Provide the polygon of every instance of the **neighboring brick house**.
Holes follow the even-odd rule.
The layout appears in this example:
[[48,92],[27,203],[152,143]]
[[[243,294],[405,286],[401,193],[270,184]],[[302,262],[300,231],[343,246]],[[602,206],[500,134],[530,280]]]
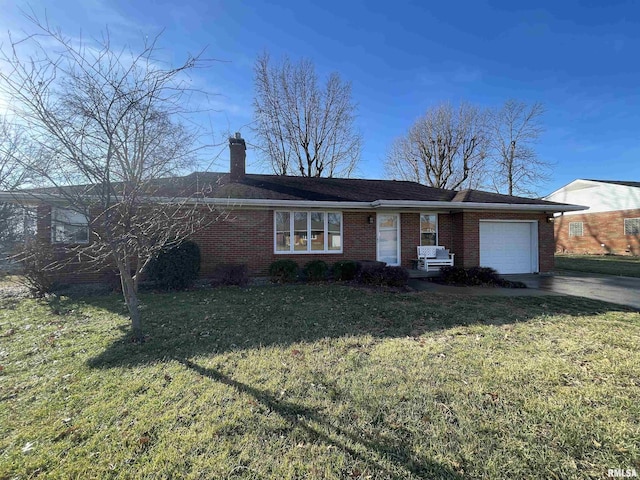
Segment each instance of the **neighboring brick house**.
[[[284,258],[294,259],[301,266],[313,259],[321,259],[330,264],[339,260],[379,260],[391,265],[412,266],[418,245],[442,245],[454,252],[456,264],[465,267],[490,266],[502,273],[551,272],[554,267],[553,215],[557,212],[567,212],[581,207],[542,200],[503,195],[475,190],[456,191],[434,188],[407,181],[324,178],[245,174],[245,142],[237,135],[230,139],[230,173],[199,172],[165,182],[164,194],[170,199],[187,187],[194,191],[207,193],[197,201],[214,205],[228,214],[224,221],[216,222],[192,237],[201,247],[202,259],[201,274],[208,277],[219,264],[247,264],[251,275],[264,275],[273,261]],[[46,210],[38,226],[40,236],[55,242],[88,242],[91,235],[82,217],[60,208],[40,207]]]
[[565,253],[594,254],[623,254],[640,255],[640,182],[577,179],[544,198],[550,201],[572,203],[586,206],[584,211],[568,211],[556,216],[554,226],[557,251]]

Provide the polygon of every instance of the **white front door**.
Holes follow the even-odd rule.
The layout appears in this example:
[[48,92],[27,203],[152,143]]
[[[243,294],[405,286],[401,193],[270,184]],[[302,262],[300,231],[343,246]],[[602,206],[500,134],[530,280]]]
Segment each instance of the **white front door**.
[[396,266],[400,265],[400,218],[399,214],[379,214],[377,216],[377,260],[384,262],[388,265]]

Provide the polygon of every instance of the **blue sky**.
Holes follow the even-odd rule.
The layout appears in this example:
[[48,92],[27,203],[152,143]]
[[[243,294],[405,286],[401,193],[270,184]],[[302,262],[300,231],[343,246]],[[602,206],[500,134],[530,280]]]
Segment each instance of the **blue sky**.
[[[384,178],[384,155],[394,138],[402,134],[427,108],[438,103],[468,101],[484,107],[495,107],[512,98],[528,102],[540,101],[546,106],[545,131],[538,148],[539,156],[555,164],[552,180],[539,190],[545,195],[576,178],[640,180],[640,2],[611,0],[514,2],[510,1],[341,1],[246,1],[220,0],[168,2],[141,0],[64,0],[17,3],[0,0],[0,41],[6,42],[6,32],[18,33],[29,26],[19,9],[31,8],[40,16],[46,11],[51,23],[72,36],[96,37],[108,26],[114,43],[136,45],[144,35],[152,36],[164,29],[160,44],[165,60],[176,63],[206,46],[206,57],[218,59],[209,69],[197,71],[194,83],[215,94],[209,121],[220,143],[231,132],[240,131],[251,144],[253,63],[257,55],[267,49],[274,58],[286,54],[295,59],[303,56],[312,59],[321,78],[334,70],[352,84],[353,98],[359,105],[357,126],[365,137],[358,177]],[[248,149],[248,172],[262,172],[255,150]],[[227,170],[225,153],[214,169]]]

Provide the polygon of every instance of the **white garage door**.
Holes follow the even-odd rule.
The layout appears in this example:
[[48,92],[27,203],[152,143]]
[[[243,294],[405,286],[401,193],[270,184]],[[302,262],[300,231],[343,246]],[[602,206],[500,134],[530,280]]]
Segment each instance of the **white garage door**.
[[493,268],[502,274],[531,273],[538,271],[537,222],[514,222],[480,221],[480,265]]

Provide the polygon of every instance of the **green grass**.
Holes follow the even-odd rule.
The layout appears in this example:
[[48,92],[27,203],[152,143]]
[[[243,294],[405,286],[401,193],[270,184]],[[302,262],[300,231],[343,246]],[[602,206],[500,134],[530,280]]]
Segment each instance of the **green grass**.
[[640,257],[605,255],[600,256],[590,255],[555,255],[555,261],[556,269],[561,270],[567,270],[621,276],[640,277]]
[[50,303],[33,300],[0,299],[0,478],[335,478],[605,478],[608,468],[640,468],[640,314],[621,307],[573,297],[472,297],[426,293],[378,293],[339,286],[312,285],[239,289],[231,288],[176,294],[151,294],[143,296],[148,341],[142,345],[131,344],[121,301],[113,295]]

